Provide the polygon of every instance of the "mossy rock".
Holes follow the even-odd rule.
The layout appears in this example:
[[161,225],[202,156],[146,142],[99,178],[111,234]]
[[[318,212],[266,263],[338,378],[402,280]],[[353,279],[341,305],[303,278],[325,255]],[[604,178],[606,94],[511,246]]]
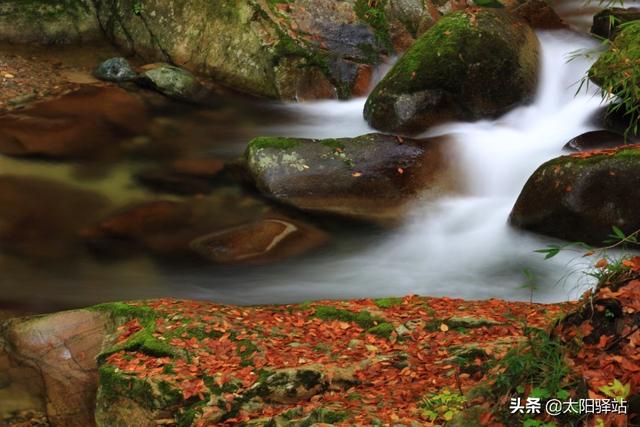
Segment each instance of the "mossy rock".
[[385,131],[415,133],[422,131],[431,126],[452,120],[471,120],[495,117],[520,104],[530,101],[534,96],[538,79],[539,57],[539,44],[534,32],[526,23],[503,11],[495,9],[472,8],[465,11],[453,13],[444,17],[416,41],[372,92],[365,105],[364,117],[372,127]]
[[599,245],[609,238],[613,226],[617,226],[624,232],[628,234],[640,228],[640,173],[640,148],[637,144],[609,150],[593,151],[580,154],[559,157],[540,166],[529,179],[518,198],[510,216],[510,223],[519,228],[571,241],[579,241]]
[[409,203],[419,198],[433,198],[456,191],[458,185],[457,170],[448,153],[447,144],[440,140],[413,140],[378,134],[367,134],[359,137],[321,140],[268,137],[257,138],[250,142],[245,154],[245,161],[248,174],[261,192],[272,199],[308,211],[325,214],[340,215],[379,224],[395,224],[401,219]]
[[94,4],[91,0],[60,0],[56,1],[34,0],[5,0],[0,3],[0,41],[13,43],[64,44],[91,42],[102,39],[103,35],[97,19]]

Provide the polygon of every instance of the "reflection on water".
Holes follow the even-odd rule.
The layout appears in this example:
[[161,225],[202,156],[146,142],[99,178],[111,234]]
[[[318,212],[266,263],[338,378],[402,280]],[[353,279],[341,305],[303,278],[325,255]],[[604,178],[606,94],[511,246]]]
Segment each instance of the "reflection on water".
[[[3,190],[4,177],[0,177],[0,235],[4,236],[0,265],[0,301],[21,303],[40,311],[120,299],[163,297],[201,298],[242,304],[288,302],[319,298],[369,297],[406,294],[447,295],[451,297],[529,299],[529,290],[519,288],[525,268],[538,276],[537,301],[554,301],[576,296],[579,289],[589,284],[578,274],[566,274],[580,267],[565,255],[546,262],[532,252],[548,243],[546,239],[517,232],[506,225],[507,216],[528,175],[545,160],[557,156],[566,140],[593,128],[588,120],[600,104],[590,93],[576,96],[574,84],[590,65],[584,58],[567,64],[565,55],[577,49],[595,47],[593,40],[567,32],[540,33],[544,53],[542,83],[535,104],[518,109],[497,120],[444,126],[430,133],[452,135],[470,190],[465,196],[416,207],[404,227],[388,232],[333,220],[322,220],[320,226],[332,234],[331,244],[313,254],[268,266],[213,266],[203,262],[186,262],[171,248],[192,237],[193,228],[213,230],[251,221],[269,212],[283,212],[240,185],[224,171],[207,179],[204,195],[159,194],[140,184],[140,175],[153,169],[157,185],[182,185],[175,182],[175,160],[199,158],[232,160],[242,154],[248,140],[261,134],[320,138],[355,136],[371,131],[362,118],[363,98],[345,102],[329,101],[298,105],[279,105],[223,95],[207,107],[179,105],[147,94],[141,98],[149,112],[148,124],[121,110],[125,122],[145,129],[110,139],[105,154],[69,160],[62,154],[48,160],[31,160],[0,156],[0,175],[22,176],[21,192]],[[130,222],[115,244],[92,246],[90,240],[106,228],[100,221],[113,212],[130,212],[130,206],[160,201],[170,202],[182,213],[151,228]],[[42,141],[33,139],[34,148]]]

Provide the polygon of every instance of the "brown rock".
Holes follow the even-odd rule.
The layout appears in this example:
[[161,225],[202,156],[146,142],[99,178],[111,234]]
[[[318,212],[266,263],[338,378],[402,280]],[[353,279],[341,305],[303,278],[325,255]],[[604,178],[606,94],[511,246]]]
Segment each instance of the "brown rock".
[[[110,322],[106,316],[97,311],[75,310],[44,316],[8,320],[0,330],[0,375],[6,379],[8,386],[0,390],[0,396],[5,395],[0,406],[1,411],[22,410],[45,410],[51,426],[72,427],[89,427],[95,425],[93,417],[98,378],[96,358],[103,348]],[[7,404],[6,397],[12,398]]]
[[528,22],[530,26],[536,29],[567,29],[568,27],[561,18],[549,4],[549,3],[543,0],[529,0],[514,9],[513,14]]
[[70,255],[81,248],[78,233],[81,229],[97,219],[109,206],[109,202],[103,197],[88,191],[75,188],[69,185],[33,178],[6,175],[0,177],[0,206],[6,207],[0,210],[0,247],[4,251],[40,259],[58,260]]
[[34,156],[61,159],[92,157],[115,148],[124,139],[141,134],[146,128],[149,118],[143,102],[117,87],[97,86],[86,86],[53,100],[38,103],[22,111],[0,117],[0,153],[13,156]]
[[275,261],[305,253],[322,245],[328,240],[328,236],[320,230],[312,226],[287,219],[270,218],[213,233],[194,240],[191,244],[192,249],[204,257],[216,263],[263,263]]
[[563,149],[576,152],[586,151],[600,149],[614,148],[625,144],[625,140],[624,135],[606,130],[598,130],[584,133],[572,139],[566,143]]

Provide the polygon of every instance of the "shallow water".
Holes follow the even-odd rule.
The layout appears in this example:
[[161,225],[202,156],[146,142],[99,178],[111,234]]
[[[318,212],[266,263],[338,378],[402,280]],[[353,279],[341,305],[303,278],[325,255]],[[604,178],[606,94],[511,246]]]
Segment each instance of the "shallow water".
[[[311,256],[262,267],[212,267],[175,265],[139,255],[103,262],[88,254],[51,263],[0,254],[0,301],[26,303],[30,309],[43,310],[83,305],[112,300],[159,297],[197,298],[242,304],[281,303],[321,298],[343,298],[414,294],[480,299],[493,297],[548,302],[575,298],[590,283],[580,270],[588,261],[564,254],[546,262],[534,252],[552,241],[547,238],[519,232],[507,226],[508,214],[527,178],[544,161],[559,155],[566,140],[595,128],[589,121],[600,105],[599,97],[584,91],[576,95],[577,83],[589,67],[590,60],[582,57],[567,63],[571,51],[597,47],[596,40],[567,31],[538,33],[543,47],[543,68],[540,87],[535,102],[493,121],[447,124],[426,135],[449,135],[466,173],[467,192],[457,197],[415,206],[405,225],[391,232],[333,224],[333,244]],[[268,134],[317,138],[355,136],[372,131],[362,118],[363,99],[318,102],[296,105],[257,103],[242,99],[230,99],[213,108],[195,108],[165,104],[154,111],[154,122],[165,138],[191,152],[206,153],[228,160],[240,155],[251,137]],[[90,179],[86,178],[87,165],[18,160],[0,156],[1,173],[41,177],[106,195],[116,207],[133,202],[156,199],[171,200],[173,196],[159,196],[135,184],[131,173],[154,162],[130,160],[101,165]],[[227,183],[214,192],[240,204],[248,195],[239,186]],[[536,291],[521,287],[526,269],[536,278]]]

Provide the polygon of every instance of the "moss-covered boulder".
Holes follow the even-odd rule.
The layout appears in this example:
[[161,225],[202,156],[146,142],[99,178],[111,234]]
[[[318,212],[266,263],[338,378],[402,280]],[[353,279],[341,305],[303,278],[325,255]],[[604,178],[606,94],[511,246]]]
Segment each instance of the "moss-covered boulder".
[[632,233],[640,228],[640,173],[640,145],[630,145],[608,150],[590,151],[557,158],[544,164],[531,176],[521,193],[511,213],[510,223],[516,227],[571,241],[580,241],[600,245],[611,233],[614,225],[626,233]]
[[593,23],[591,28],[591,32],[596,35],[605,38],[614,38],[617,34],[621,25],[628,22],[640,19],[640,8],[607,8],[593,16]]
[[328,214],[336,214],[377,223],[390,224],[401,219],[408,203],[420,197],[437,197],[457,189],[457,173],[443,140],[414,140],[379,134],[368,134],[361,137],[319,140],[288,138],[263,137],[252,140],[245,153],[246,170],[259,190],[268,197],[303,210]]
[[393,49],[388,42],[388,25],[384,19],[382,6],[359,0],[350,0],[337,3],[332,0],[239,0],[222,0],[218,1],[186,0],[168,2],[163,0],[105,0],[98,3],[98,17],[109,38],[125,50],[136,53],[148,59],[166,61],[212,77],[233,88],[256,95],[290,100],[333,97],[349,97],[360,80],[370,75],[371,65],[379,62],[382,55]]
[[31,43],[54,44],[89,42],[102,39],[103,35],[98,22],[94,2],[90,0],[63,0],[55,1],[33,0],[5,0],[0,3],[0,41],[15,43]]
[[415,43],[400,59],[370,95],[365,106],[364,115],[370,125],[380,130],[409,133],[419,132],[433,125],[452,120],[471,120],[497,116],[522,103],[530,101],[534,95],[537,85],[539,61],[538,57],[539,43],[534,33],[526,23],[501,10],[472,8],[445,16],[422,36]]
[[198,102],[202,101],[207,97],[208,91],[193,74],[184,69],[167,64],[153,64],[146,66],[144,72],[141,73],[139,83],[143,85],[147,85],[167,96],[174,99],[187,102]]

